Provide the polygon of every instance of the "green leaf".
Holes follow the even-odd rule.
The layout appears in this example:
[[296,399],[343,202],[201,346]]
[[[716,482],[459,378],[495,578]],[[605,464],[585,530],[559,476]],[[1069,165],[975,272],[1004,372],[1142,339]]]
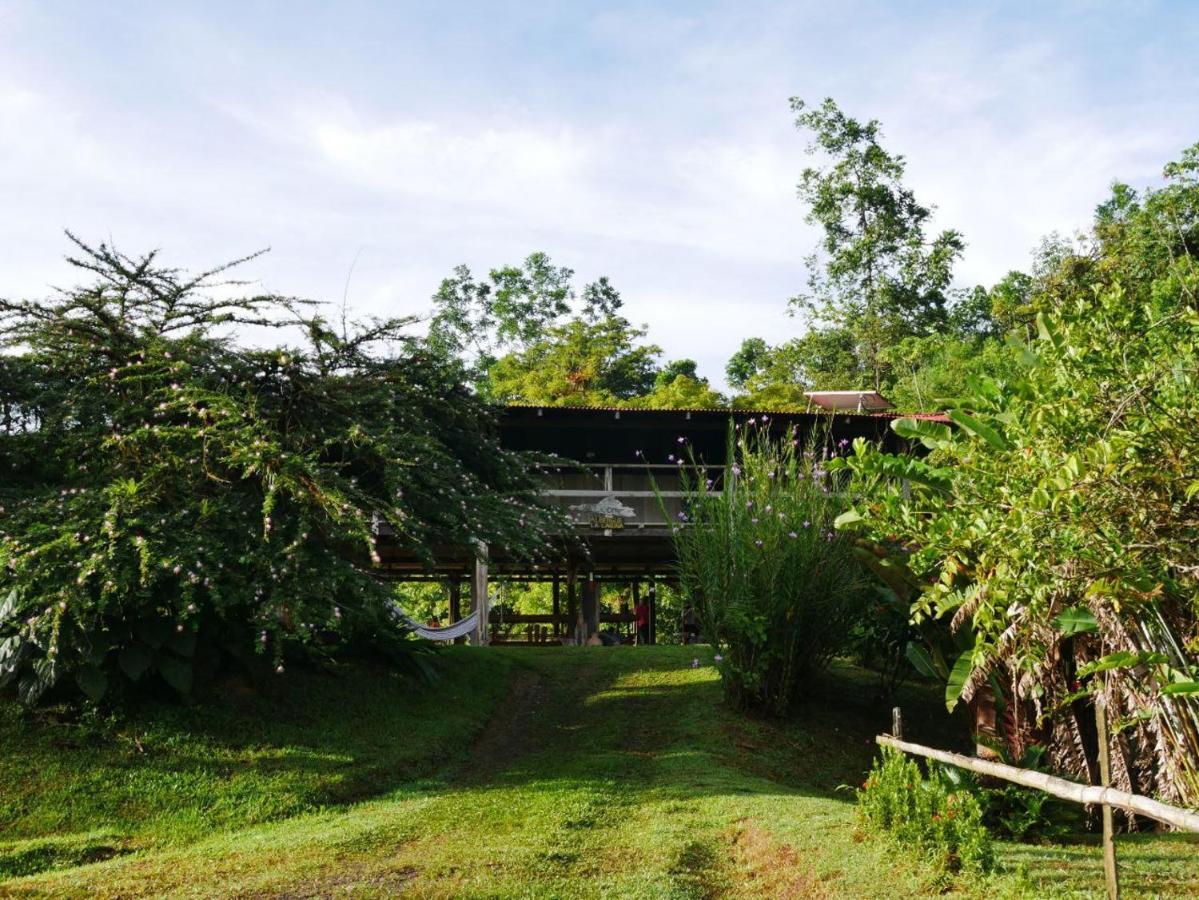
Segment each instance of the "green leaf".
[[175,632],[166,643],[167,647],[182,657],[189,658],[193,656],[195,651],[197,640],[197,636],[195,631],[188,629],[181,632]]
[[855,509],[851,508],[837,516],[834,521],[834,528],[838,529],[859,522],[864,521],[864,517]]
[[0,688],[4,688],[15,679],[26,648],[26,643],[23,638],[18,635],[13,635],[0,642]]
[[121,650],[118,661],[122,670],[131,680],[136,682],[146,671],[153,660],[153,651],[143,643],[132,643]]
[[186,695],[191,691],[193,680],[193,667],[190,661],[181,660],[168,654],[160,654],[157,658],[157,667],[164,680],[179,693]]
[[151,618],[138,621],[135,626],[135,631],[138,637],[151,648],[158,649],[171,637],[173,630],[171,623],[167,620],[162,618]]
[[1084,607],[1076,607],[1065,610],[1054,619],[1054,623],[1063,634],[1068,636],[1076,634],[1097,632],[1099,626],[1098,621],[1090,610]]
[[100,700],[106,691],[108,682],[106,673],[98,667],[90,665],[85,665],[76,672],[75,678],[76,682],[85,695],[94,702]]
[[4,602],[0,604],[0,625],[4,625],[7,621],[15,616],[17,609],[17,592],[14,588],[10,592]]
[[1039,336],[1041,340],[1049,342],[1059,352],[1064,348],[1065,340],[1056,323],[1046,317],[1042,312],[1038,312],[1036,316],[1036,324]]
[[905,655],[908,660],[917,671],[926,677],[935,679],[939,676],[931,656],[926,648],[914,642],[909,641],[906,646]]
[[902,437],[913,440],[918,440],[926,447],[930,449],[939,449],[948,444],[951,438],[950,428],[943,424],[922,419],[906,418],[901,418],[892,421],[891,426],[892,430]]
[[1199,681],[1190,681],[1186,682],[1177,682],[1164,686],[1161,691],[1162,694],[1178,695],[1199,694]]
[[1002,433],[992,426],[960,410],[950,410],[947,414],[949,418],[963,430],[972,435],[981,438],[994,448],[1001,450],[1011,449],[1011,444]]
[[1133,653],[1129,651],[1118,651],[1079,668],[1077,674],[1081,677],[1109,670],[1133,668],[1143,665],[1157,665],[1167,663],[1168,659],[1164,654],[1151,652]]
[[974,669],[972,657],[972,653],[968,651],[961,654],[957,659],[950,673],[946,686],[945,698],[947,710],[952,712],[956,706],[967,681]]

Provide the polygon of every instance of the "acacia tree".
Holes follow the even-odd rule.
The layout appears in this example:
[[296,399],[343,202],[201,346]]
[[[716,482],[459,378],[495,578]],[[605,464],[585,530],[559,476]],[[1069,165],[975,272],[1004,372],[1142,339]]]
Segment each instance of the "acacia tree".
[[881,146],[881,126],[875,119],[862,123],[845,115],[831,98],[811,109],[799,98],[790,100],[798,127],[812,133],[808,153],[825,155],[826,164],[804,169],[798,188],[799,195],[809,206],[807,221],[822,228],[821,250],[808,258],[808,289],[790,302],[816,325],[843,329],[851,334],[864,376],[856,387],[882,388],[887,369],[882,350],[906,336],[926,333],[944,323],[953,266],[965,247],[960,233],[945,229],[930,240],[925,234],[932,210],[918,203],[912,191],[904,186],[905,160]]
[[[384,535],[428,556],[433,545],[498,542],[517,554],[542,554],[554,516],[540,505],[528,458],[500,449],[490,411],[459,381],[459,370],[407,336],[408,320],[374,320],[336,332],[311,303],[270,295],[238,296],[224,266],[195,276],[162,266],[154,253],[135,258],[74,240],[78,253],[70,262],[92,282],[44,300],[0,301],[0,337],[5,389],[0,447],[0,684],[16,681],[26,702],[72,680],[93,699],[117,684],[155,674],[181,692],[189,690],[196,675],[257,649],[281,669],[285,655],[364,636],[378,644],[396,633],[383,614],[389,591],[374,576]],[[254,326],[303,337],[300,347],[249,348],[231,341],[231,326]]]

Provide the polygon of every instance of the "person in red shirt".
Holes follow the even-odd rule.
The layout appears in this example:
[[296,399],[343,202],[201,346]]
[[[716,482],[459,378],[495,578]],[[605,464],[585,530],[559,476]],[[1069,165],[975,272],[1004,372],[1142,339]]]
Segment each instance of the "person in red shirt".
[[645,599],[641,597],[634,609],[635,621],[637,629],[637,644],[648,644],[650,636],[649,633],[649,626],[650,616],[649,607]]

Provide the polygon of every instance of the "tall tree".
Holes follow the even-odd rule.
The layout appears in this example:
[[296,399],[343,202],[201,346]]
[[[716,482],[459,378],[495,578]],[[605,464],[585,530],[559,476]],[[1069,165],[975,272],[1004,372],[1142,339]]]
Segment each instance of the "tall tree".
[[443,358],[460,361],[482,395],[489,395],[489,370],[503,353],[524,352],[573,315],[590,324],[616,315],[622,304],[621,296],[605,275],[576,292],[573,285],[574,269],[554,265],[546,253],[533,252],[518,266],[505,266],[490,270],[486,279],[477,279],[466,265],[458,266],[449,278],[444,279],[433,297],[434,313],[429,324],[428,343]]
[[813,325],[843,328],[852,334],[864,377],[858,387],[882,388],[888,370],[882,350],[906,336],[928,334],[944,322],[953,265],[965,247],[958,231],[944,230],[930,240],[925,233],[933,210],[918,203],[912,191],[904,186],[905,162],[902,155],[890,153],[880,143],[882,135],[879,121],[860,122],[845,115],[831,98],[811,109],[799,97],[791,100],[797,126],[813,135],[806,152],[824,155],[824,164],[804,169],[798,188],[799,195],[809,206],[807,221],[823,229],[820,251],[808,258],[809,274],[807,290],[790,301]]
[[488,394],[495,402],[524,402],[549,405],[612,405],[646,395],[654,389],[660,347],[640,342],[646,333],[619,316],[608,315],[591,322],[580,316],[550,327],[535,341],[494,361],[488,370]]

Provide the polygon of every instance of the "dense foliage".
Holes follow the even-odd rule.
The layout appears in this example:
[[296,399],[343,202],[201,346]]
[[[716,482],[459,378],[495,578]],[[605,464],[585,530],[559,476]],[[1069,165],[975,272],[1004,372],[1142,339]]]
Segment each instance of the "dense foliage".
[[857,794],[859,813],[870,828],[889,835],[903,847],[914,849],[942,871],[976,873],[988,871],[994,864],[992,840],[983,822],[983,808],[971,792],[959,788],[935,770],[927,779],[916,762],[907,759],[899,752],[884,748]]
[[1166,185],[1141,196],[1121,184],[1099,209],[1090,240],[1061,260],[1038,291],[1037,339],[1017,347],[1022,368],[1009,378],[977,380],[949,409],[953,426],[918,420],[900,420],[895,429],[923,442],[932,451],[926,461],[889,457],[860,443],[849,458],[832,464],[852,470],[860,505],[842,523],[860,529],[914,585],[914,615],[974,635],[973,646],[953,664],[946,701],[1002,702],[1001,735],[1014,750],[1041,738],[1049,741],[1056,767],[1094,781],[1094,720],[1084,698],[1102,692],[1115,716],[1112,741],[1113,777],[1123,786],[1191,804],[1199,802],[1199,295],[1199,149],[1198,145],[1165,169]]
[[734,705],[778,714],[787,710],[803,691],[808,679],[842,649],[865,601],[866,583],[850,542],[832,530],[841,502],[825,481],[821,453],[796,441],[772,439],[766,418],[730,435],[726,474],[717,485],[702,465],[682,466],[686,508],[673,532],[683,592],[694,598],[701,631],[718,650],[718,664],[726,694]]
[[[4,414],[0,434],[0,683],[18,681],[22,699],[33,702],[54,685],[72,682],[94,699],[116,684],[155,673],[180,692],[230,657],[246,659],[256,649],[280,668],[292,647],[328,648],[348,639],[381,644],[397,634],[383,614],[389,591],[374,578],[382,541],[396,541],[426,554],[434,545],[499,541],[516,553],[540,554],[549,513],[540,506],[526,459],[499,448],[489,410],[460,382],[458,369],[405,338],[405,320],[377,321],[336,332],[311,305],[275,296],[237,296],[237,286],[219,282],[223,268],[194,277],[160,266],[154,254],[136,258],[79,243],[75,265],[92,283],[41,301],[0,301]],[[226,337],[232,325],[303,336],[302,348],[238,346]]]

